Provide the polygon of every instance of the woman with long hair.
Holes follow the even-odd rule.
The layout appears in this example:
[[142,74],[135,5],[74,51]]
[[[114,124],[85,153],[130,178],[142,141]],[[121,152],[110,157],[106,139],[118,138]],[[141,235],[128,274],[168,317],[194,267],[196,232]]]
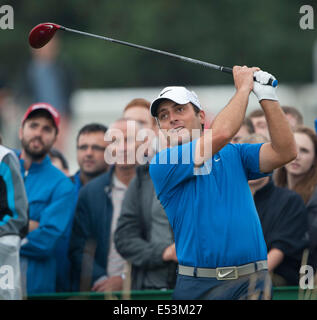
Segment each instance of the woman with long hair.
[[309,262],[315,269],[317,265],[317,137],[315,133],[311,128],[304,126],[299,126],[294,129],[294,136],[296,141],[298,152],[297,158],[283,167],[277,169],[274,175],[274,179],[277,186],[286,187],[297,192],[304,199],[308,213],[309,232],[310,240],[310,255]]

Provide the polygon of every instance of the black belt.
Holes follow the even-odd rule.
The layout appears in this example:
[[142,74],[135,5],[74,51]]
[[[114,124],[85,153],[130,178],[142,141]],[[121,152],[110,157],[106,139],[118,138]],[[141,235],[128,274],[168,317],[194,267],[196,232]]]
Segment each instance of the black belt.
[[178,268],[178,273],[182,275],[197,277],[217,278],[219,280],[232,280],[237,279],[242,276],[254,273],[254,272],[267,269],[267,260],[263,260],[239,266],[220,267],[215,269],[207,268],[195,268],[195,267],[179,265]]

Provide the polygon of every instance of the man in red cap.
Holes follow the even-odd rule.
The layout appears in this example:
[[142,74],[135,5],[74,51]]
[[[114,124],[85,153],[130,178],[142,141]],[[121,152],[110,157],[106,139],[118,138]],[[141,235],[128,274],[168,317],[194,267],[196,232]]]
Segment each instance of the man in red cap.
[[21,167],[21,172],[24,182],[29,204],[29,232],[26,238],[21,242],[21,264],[22,284],[28,295],[38,293],[47,293],[55,291],[56,275],[56,264],[55,251],[58,240],[62,236],[71,220],[75,202],[74,187],[70,179],[59,170],[53,166],[48,155],[49,151],[55,142],[58,134],[60,120],[60,116],[57,110],[52,106],[46,103],[38,103],[30,106],[24,115],[19,133],[19,137],[22,145],[22,150],[18,155],[20,159]]
[[21,156],[29,165],[33,160],[40,161],[44,158],[55,142],[57,138],[60,120],[60,116],[57,110],[52,106],[46,103],[38,103],[30,106],[27,110],[23,118],[21,127],[19,133],[19,137],[22,144],[22,152]]

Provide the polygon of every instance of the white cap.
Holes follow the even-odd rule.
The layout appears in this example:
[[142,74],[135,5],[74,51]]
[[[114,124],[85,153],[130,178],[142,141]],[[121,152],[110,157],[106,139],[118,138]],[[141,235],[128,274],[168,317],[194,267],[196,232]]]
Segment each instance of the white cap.
[[190,91],[184,87],[178,86],[168,86],[170,87],[165,87],[160,93],[156,99],[152,102],[150,109],[152,116],[156,117],[157,115],[157,110],[158,106],[162,100],[167,99],[171,100],[178,104],[182,105],[183,104],[191,103],[201,110],[203,110],[201,106],[197,96],[195,92],[191,91]]

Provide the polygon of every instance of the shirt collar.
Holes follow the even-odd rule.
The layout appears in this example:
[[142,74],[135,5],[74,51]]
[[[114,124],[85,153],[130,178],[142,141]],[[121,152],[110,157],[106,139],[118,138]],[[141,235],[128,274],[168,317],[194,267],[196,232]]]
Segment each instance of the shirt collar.
[[127,186],[118,179],[114,173],[113,175],[112,182],[113,188],[117,189],[118,190],[126,190],[127,188]]
[[[47,165],[51,164],[51,161],[48,155],[47,154],[41,162],[32,162],[32,163],[28,171],[33,170],[41,169],[42,168]],[[23,167],[24,169],[24,159],[20,158],[20,160],[21,164]],[[19,156],[20,157],[20,153]]]
[[79,170],[74,174],[73,179],[73,180],[78,189],[80,189],[83,185],[80,179],[80,170]]

